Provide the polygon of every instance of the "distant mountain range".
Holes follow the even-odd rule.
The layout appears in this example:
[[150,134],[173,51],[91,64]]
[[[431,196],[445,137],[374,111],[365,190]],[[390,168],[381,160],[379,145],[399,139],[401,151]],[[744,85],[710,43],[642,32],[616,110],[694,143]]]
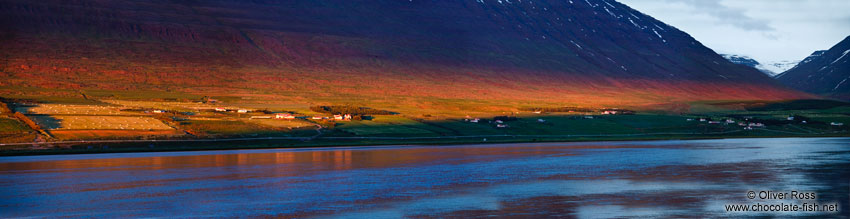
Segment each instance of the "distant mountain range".
[[747,56],[724,54],[720,54],[731,62],[737,64],[748,66],[756,69],[772,77],[782,73],[792,68],[801,61],[787,61],[769,62],[761,63]]
[[847,100],[850,100],[850,36],[849,36],[828,50],[815,52],[795,67],[778,76],[777,79],[781,82],[791,87],[801,90],[813,93],[830,96]]
[[[4,57],[0,95],[18,95],[37,92],[56,95],[84,90],[111,91],[174,91],[213,96],[236,96],[245,101],[301,105],[336,103],[441,111],[475,110],[504,111],[520,105],[646,106],[702,100],[776,100],[810,97],[805,94],[785,88],[752,68],[731,63],[684,32],[613,0],[546,0],[536,1],[468,0],[445,1],[427,0],[401,1],[323,0],[194,1],[178,0],[145,1],[139,0],[64,1],[0,0],[0,57]],[[458,108],[455,104],[468,104],[469,108]]]

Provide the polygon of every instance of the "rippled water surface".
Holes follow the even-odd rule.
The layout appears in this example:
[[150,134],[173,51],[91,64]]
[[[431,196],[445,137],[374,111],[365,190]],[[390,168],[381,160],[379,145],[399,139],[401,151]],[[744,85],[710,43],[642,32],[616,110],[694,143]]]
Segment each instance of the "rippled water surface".
[[[850,192],[850,138],[784,138],[780,139],[742,139],[678,141],[572,143],[542,143],[452,146],[398,146],[310,149],[251,150],[226,151],[0,157],[0,217],[42,216],[147,217],[232,217],[236,216],[389,218],[394,217],[483,217],[487,216],[560,217],[711,217],[763,215],[772,216],[816,216],[843,217],[847,215]],[[801,200],[749,200],[746,192],[763,190],[778,191],[809,191],[817,194],[817,203],[838,203],[840,212],[726,212],[724,206],[728,204],[778,203],[783,202],[799,204]]]

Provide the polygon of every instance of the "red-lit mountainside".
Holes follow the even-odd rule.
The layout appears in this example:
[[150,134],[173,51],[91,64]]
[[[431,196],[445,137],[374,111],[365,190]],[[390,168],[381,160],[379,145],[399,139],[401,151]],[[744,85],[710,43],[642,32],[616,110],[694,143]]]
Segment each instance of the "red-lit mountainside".
[[263,100],[310,104],[329,103],[353,103],[370,106],[415,105],[420,108],[435,107],[452,111],[454,104],[472,104],[477,108],[491,107],[495,110],[522,105],[543,105],[630,106],[701,100],[772,100],[809,97],[805,94],[786,89],[754,69],[731,63],[683,32],[615,1],[607,0],[466,0],[444,1],[420,0],[250,0],[0,0],[2,77],[0,84],[6,93],[21,92],[22,87],[41,92],[56,90],[176,91],[206,95],[261,96]]

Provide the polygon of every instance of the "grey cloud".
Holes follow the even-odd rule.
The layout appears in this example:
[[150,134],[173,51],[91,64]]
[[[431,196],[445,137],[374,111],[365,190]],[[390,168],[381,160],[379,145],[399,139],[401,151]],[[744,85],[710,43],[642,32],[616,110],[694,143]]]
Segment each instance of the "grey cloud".
[[667,2],[679,2],[694,7],[696,13],[703,13],[718,19],[718,22],[722,24],[726,24],[746,30],[755,31],[774,31],[775,29],[768,24],[768,21],[756,19],[750,17],[746,15],[744,10],[731,8],[725,6],[720,4],[720,0],[667,0]]

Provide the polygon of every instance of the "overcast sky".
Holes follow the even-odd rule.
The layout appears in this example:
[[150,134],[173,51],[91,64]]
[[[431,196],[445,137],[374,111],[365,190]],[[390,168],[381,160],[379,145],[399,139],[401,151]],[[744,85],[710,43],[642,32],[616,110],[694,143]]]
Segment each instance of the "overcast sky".
[[688,33],[702,43],[719,53],[747,55],[761,62],[768,62],[786,60],[801,60],[816,50],[827,50],[850,34],[850,0],[616,0]]

